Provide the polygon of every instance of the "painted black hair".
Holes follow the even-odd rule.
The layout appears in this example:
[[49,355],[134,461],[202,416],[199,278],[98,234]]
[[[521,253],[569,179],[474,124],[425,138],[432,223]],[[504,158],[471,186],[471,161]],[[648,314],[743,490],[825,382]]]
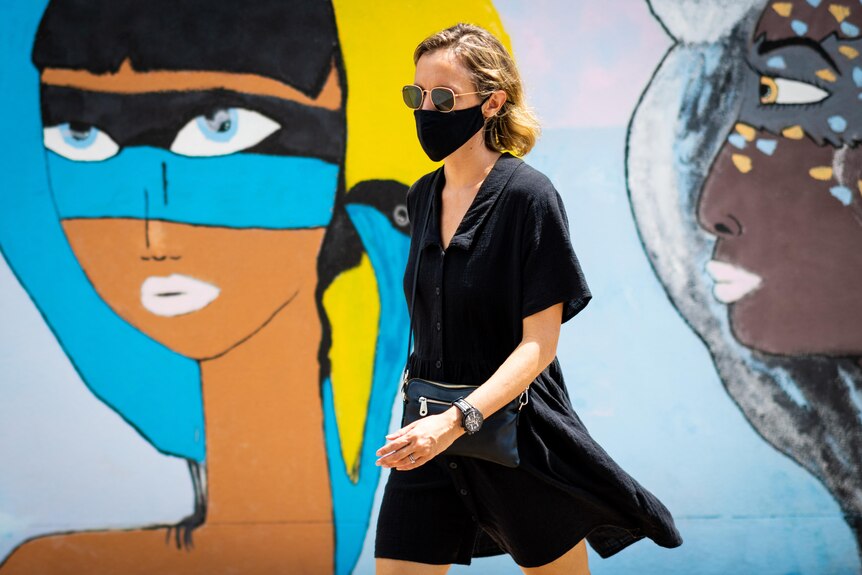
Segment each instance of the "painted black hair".
[[37,32],[32,53],[32,61],[40,71],[47,67],[78,69],[99,73],[116,72],[127,56],[137,71],[166,70],[203,70],[258,74],[279,80],[296,88],[310,97],[315,97],[323,87],[334,57],[342,70],[334,12],[330,0],[252,0],[215,2],[208,0],[52,0],[44,13]]

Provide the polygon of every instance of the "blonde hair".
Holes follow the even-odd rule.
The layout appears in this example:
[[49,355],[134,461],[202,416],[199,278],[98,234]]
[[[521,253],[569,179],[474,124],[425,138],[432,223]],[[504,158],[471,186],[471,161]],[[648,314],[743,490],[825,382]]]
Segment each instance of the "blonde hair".
[[484,140],[487,147],[500,152],[510,152],[518,157],[528,153],[536,143],[540,133],[540,126],[534,113],[526,104],[521,78],[514,60],[501,42],[488,31],[478,26],[464,23],[457,24],[431,35],[421,42],[414,51],[414,64],[418,63],[421,56],[440,49],[449,49],[466,68],[481,98],[501,89],[506,92],[507,99],[497,114],[488,119],[484,134]]

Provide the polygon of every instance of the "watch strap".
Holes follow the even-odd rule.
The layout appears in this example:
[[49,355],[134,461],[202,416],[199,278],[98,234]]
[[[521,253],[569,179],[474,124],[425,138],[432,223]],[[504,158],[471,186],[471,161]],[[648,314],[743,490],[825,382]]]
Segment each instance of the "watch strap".
[[453,405],[455,405],[461,412],[465,417],[469,411],[475,409],[473,406],[462,397],[460,397],[453,401]]

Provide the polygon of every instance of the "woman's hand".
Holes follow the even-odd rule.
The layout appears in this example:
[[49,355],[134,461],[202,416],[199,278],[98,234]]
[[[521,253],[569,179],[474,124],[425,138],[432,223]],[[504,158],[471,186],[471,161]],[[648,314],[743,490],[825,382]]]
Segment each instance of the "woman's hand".
[[443,413],[424,417],[411,423],[391,434],[385,436],[388,442],[375,453],[380,458],[376,461],[377,465],[403,471],[414,469],[422,465],[449,447],[464,431],[460,424],[461,418],[461,412],[454,406]]

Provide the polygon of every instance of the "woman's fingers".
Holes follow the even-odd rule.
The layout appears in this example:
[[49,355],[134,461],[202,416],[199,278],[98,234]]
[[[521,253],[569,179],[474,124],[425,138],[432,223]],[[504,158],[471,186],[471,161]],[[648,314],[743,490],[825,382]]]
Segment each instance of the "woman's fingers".
[[394,440],[389,441],[376,451],[376,455],[381,456],[398,450],[409,444],[411,441],[410,437],[406,436],[402,436]]
[[378,450],[377,455],[380,456],[376,463],[377,465],[387,467],[392,467],[399,464],[402,459],[407,460],[409,455],[418,447],[412,436],[404,436],[396,440],[388,443]]
[[386,439],[394,439],[402,435],[412,429],[419,422],[417,420],[392,433],[385,436]]
[[415,460],[418,456],[410,451],[416,446],[407,446],[399,450],[378,459],[377,464],[383,467],[399,467],[410,463],[409,456],[413,455]]
[[[427,441],[422,441],[423,437],[418,437],[413,434],[409,434],[394,441],[388,443],[378,451],[378,455],[385,454],[377,460],[376,464],[379,466],[402,469],[416,467],[415,462],[421,460],[424,462],[433,457],[430,446]],[[412,455],[413,461],[410,460]]]
[[[389,465],[389,467],[399,470],[406,470],[415,466],[415,462],[419,462],[422,457],[414,453],[407,453],[408,449],[400,452],[400,458]],[[412,454],[413,460],[409,459]]]
[[415,455],[412,460],[409,456],[403,460],[401,465],[397,465],[393,468],[399,471],[408,471],[416,468],[422,465],[430,459],[423,456]]
[[451,439],[447,439],[441,444],[441,439],[446,437],[450,426],[441,415],[433,415],[415,421],[394,433],[386,436],[389,441],[376,452],[378,458],[376,465],[386,467],[394,467],[400,470],[411,469],[417,467],[416,463],[408,460],[410,454],[415,460],[424,462],[434,457],[438,452],[443,450],[451,443]]

